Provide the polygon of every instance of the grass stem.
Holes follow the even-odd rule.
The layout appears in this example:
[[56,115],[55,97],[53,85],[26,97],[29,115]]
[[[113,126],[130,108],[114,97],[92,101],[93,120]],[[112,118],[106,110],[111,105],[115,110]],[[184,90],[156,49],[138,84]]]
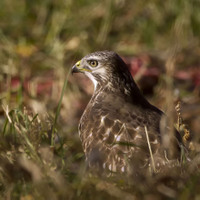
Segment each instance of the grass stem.
[[144,128],[145,128],[145,131],[148,145],[150,153],[151,160],[152,162],[152,166],[154,173],[156,173],[156,169],[154,160],[152,152],[150,143],[148,133],[146,125]]
[[67,86],[69,75],[71,74],[71,70],[70,69],[64,82],[64,83],[61,94],[58,104],[55,117],[52,128],[51,141],[51,147],[55,147],[54,146],[55,130],[57,122],[58,116],[59,116],[62,103],[62,101],[64,94],[65,90]]

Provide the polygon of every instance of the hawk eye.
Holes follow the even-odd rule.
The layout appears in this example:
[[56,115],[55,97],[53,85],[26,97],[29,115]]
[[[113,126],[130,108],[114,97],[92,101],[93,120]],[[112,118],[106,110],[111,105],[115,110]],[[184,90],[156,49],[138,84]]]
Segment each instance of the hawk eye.
[[95,60],[91,60],[87,62],[89,63],[91,67],[96,67],[98,64],[99,63]]

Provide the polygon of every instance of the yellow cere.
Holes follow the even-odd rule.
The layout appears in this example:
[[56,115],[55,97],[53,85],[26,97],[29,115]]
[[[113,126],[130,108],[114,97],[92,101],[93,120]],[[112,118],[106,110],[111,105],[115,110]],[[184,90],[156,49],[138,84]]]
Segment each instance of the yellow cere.
[[84,71],[91,72],[91,70],[90,69],[82,68],[81,69],[80,64],[81,60],[79,61],[75,64],[78,69],[83,72]]
[[79,69],[81,60],[76,63],[76,67],[78,67]]

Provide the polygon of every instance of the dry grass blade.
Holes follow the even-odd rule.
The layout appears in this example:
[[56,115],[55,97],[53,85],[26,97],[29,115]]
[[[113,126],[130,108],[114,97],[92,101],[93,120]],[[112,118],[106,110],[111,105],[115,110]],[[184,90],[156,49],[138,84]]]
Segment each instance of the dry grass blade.
[[144,129],[145,127],[145,132],[148,145],[149,150],[152,163],[153,172],[156,173],[156,170],[154,158],[152,152],[151,145],[149,139],[147,127],[145,125]]
[[4,106],[3,104],[2,107],[4,111],[9,122],[10,123],[12,123],[12,121],[9,114],[9,109],[8,105]]

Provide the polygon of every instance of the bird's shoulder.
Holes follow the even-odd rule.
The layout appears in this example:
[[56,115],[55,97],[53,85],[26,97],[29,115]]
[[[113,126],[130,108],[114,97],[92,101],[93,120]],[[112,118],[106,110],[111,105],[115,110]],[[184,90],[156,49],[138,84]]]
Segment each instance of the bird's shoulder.
[[127,98],[119,94],[115,94],[103,93],[104,92],[100,93],[95,97],[93,98],[89,104],[90,110],[90,114],[99,117],[98,113],[105,118],[105,117],[108,119],[113,121],[118,120],[122,123],[126,123],[126,125],[132,128],[136,128],[141,125],[144,126],[148,126],[151,124],[159,123],[161,117],[163,113],[159,109],[155,107],[150,104],[144,106],[141,104],[135,104],[134,102]]
[[[132,157],[133,154],[141,155],[143,151],[143,157],[148,158],[149,153],[148,148],[144,127],[147,126],[149,127],[153,125],[148,121],[147,112],[145,115],[145,109],[140,108],[137,106],[133,105],[129,102],[126,102],[122,97],[109,94],[105,95],[102,99],[100,94],[89,103],[88,107],[82,117],[80,125],[81,136],[83,144],[84,149],[86,153],[92,152],[92,148],[96,146],[100,145],[101,151],[109,152],[114,155],[123,155],[122,158],[126,154],[127,158]],[[152,148],[152,151],[155,152],[160,145],[158,135],[155,128],[151,129],[148,128],[148,133]],[[118,156],[120,160],[124,160],[119,156]],[[136,152],[140,152],[139,154]]]
[[128,130],[130,132],[139,132],[139,130],[144,132],[145,125],[151,131],[159,133],[159,123],[161,116],[162,112],[157,109],[150,106],[148,108],[136,105],[131,102],[126,100],[123,96],[113,94],[103,93],[99,93],[91,99],[81,119],[82,129],[92,128],[94,132],[94,130],[99,131],[100,129],[104,130],[112,127],[112,131],[115,135],[120,128],[124,131]]

